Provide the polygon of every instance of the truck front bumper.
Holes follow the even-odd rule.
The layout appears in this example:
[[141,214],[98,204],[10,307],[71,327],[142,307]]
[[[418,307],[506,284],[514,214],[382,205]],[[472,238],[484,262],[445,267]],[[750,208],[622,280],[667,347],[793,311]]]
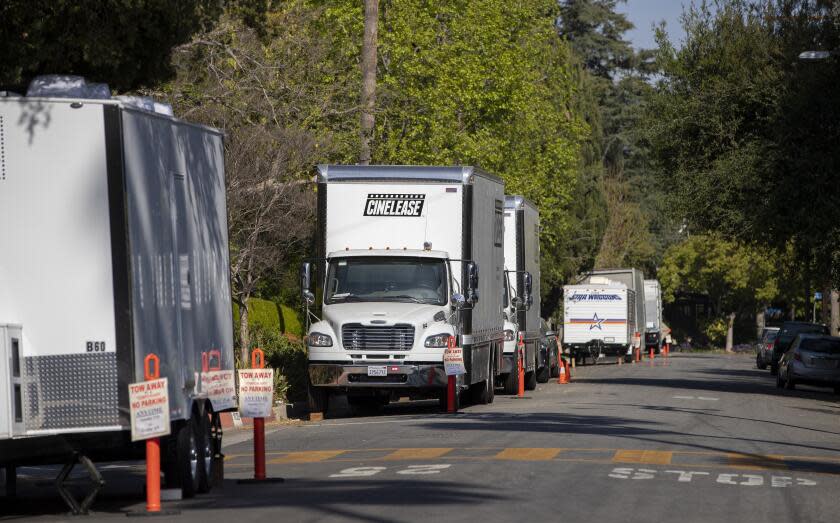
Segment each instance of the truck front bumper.
[[368,365],[360,364],[318,363],[311,363],[308,367],[309,374],[312,385],[322,387],[417,389],[444,388],[447,384],[447,377],[443,364],[393,364],[369,365],[373,367],[386,367],[388,376],[368,376]]

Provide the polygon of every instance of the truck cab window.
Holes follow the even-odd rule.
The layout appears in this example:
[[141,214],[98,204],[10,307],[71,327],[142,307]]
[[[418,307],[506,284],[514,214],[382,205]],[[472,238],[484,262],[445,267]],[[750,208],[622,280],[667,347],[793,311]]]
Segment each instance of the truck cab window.
[[326,304],[353,302],[378,302],[382,301],[420,303],[443,305],[447,304],[447,274],[445,262],[439,259],[400,257],[350,257],[331,261],[329,267],[329,276],[330,286]]

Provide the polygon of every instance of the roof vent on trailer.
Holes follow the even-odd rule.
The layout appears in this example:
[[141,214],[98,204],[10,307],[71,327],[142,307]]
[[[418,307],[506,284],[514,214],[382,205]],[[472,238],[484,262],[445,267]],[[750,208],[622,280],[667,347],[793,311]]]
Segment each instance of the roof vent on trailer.
[[82,99],[111,99],[111,91],[107,84],[101,83],[87,83],[84,77],[71,75],[43,75],[34,78],[30,83],[27,92],[27,97],[75,98]]
[[170,116],[175,116],[171,105],[158,102],[149,97],[137,96],[122,96],[115,96],[114,98],[120,101],[125,105],[147,111]]

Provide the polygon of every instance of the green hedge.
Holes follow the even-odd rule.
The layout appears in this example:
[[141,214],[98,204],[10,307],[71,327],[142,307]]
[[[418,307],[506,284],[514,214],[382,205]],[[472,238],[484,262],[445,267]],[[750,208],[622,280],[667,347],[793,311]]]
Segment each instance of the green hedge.
[[307,356],[306,348],[301,341],[293,340],[276,330],[267,330],[258,326],[251,331],[252,341],[252,346],[261,348],[265,353],[267,366],[275,369],[275,397],[289,402],[306,400],[308,383]]
[[279,308],[281,316],[282,332],[300,338],[303,336],[303,327],[297,310],[289,306],[283,304],[279,304]]
[[[274,330],[282,333],[282,325],[280,315],[277,307],[274,302],[257,298],[251,298],[248,302],[248,323],[251,328],[258,327],[267,330]],[[233,307],[234,327],[238,329],[240,319],[239,308],[235,303]]]

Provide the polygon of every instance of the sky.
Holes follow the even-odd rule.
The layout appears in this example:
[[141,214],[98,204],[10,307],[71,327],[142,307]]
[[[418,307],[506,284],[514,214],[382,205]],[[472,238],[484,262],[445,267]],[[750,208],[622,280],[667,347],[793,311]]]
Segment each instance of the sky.
[[671,41],[679,48],[684,35],[679,21],[684,4],[688,4],[690,0],[627,0],[626,3],[618,3],[617,10],[627,15],[630,21],[635,25],[635,29],[625,34],[635,49],[652,49],[656,47],[652,25],[664,20],[666,24],[666,29]]

